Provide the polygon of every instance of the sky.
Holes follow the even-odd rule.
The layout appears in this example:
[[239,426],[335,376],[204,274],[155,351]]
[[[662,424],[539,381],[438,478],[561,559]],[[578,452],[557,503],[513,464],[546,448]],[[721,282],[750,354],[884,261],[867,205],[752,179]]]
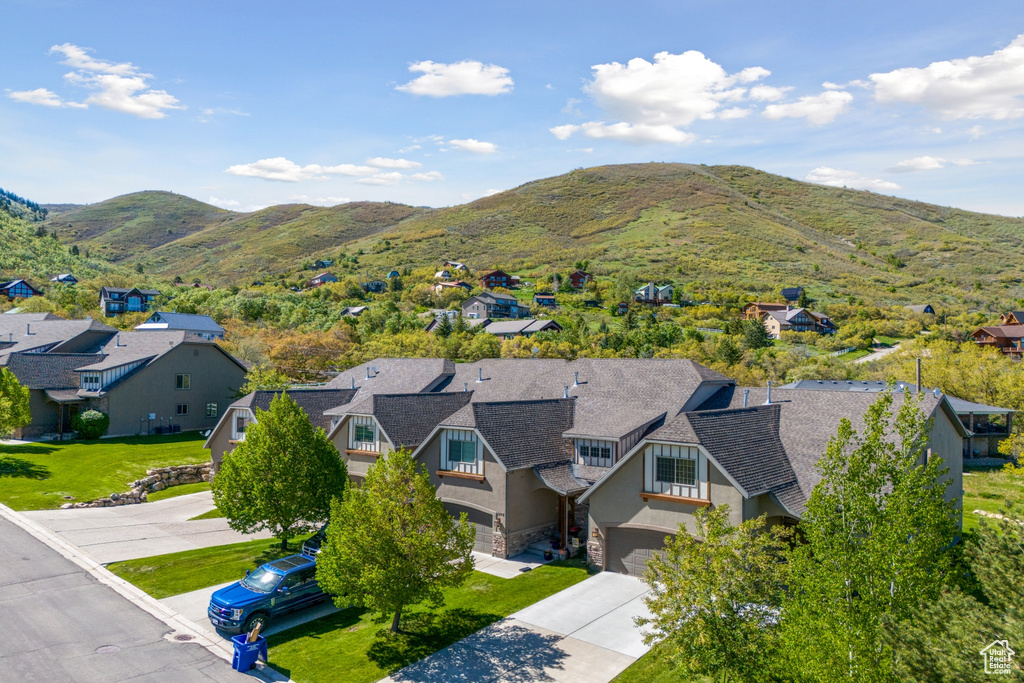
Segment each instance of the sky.
[[1024,5],[1019,1],[762,2],[729,0],[654,2],[393,2],[234,1],[104,2],[0,0],[5,35],[0,44],[0,187],[41,203],[91,203],[138,190],[170,190],[237,212],[297,201],[326,206],[360,199],[439,207],[455,205],[582,167],[649,161],[744,165],[810,182],[861,189],[949,206],[1024,217]]

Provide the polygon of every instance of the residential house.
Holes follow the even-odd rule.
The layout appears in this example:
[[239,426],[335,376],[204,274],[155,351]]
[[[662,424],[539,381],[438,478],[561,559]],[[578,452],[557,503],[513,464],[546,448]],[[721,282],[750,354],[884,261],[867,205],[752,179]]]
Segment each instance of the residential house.
[[1024,324],[1011,324],[996,326],[983,326],[971,334],[975,342],[981,346],[989,346],[997,349],[1015,359],[1020,359],[1024,354]]
[[448,260],[443,262],[442,267],[450,269],[454,271],[464,271],[468,272],[469,268],[462,263]]
[[574,289],[582,289],[589,282],[593,281],[593,275],[577,269],[570,273],[569,276],[570,286]]
[[920,314],[926,314],[935,315],[935,311],[933,307],[929,304],[922,305],[909,305],[905,307],[912,312]]
[[529,307],[520,303],[514,296],[490,292],[484,292],[467,299],[462,305],[463,317],[468,318],[489,318],[493,319],[502,318],[521,318],[529,316]]
[[434,276],[435,279],[449,280],[452,276],[451,270],[443,269],[436,272]]
[[1021,325],[1024,324],[1024,311],[1010,311],[1000,315],[999,326]]
[[602,308],[598,300],[591,299],[587,299],[582,302],[585,307],[590,308]]
[[[29,387],[33,421],[19,432],[22,437],[65,434],[70,428],[71,418],[78,412],[94,408],[110,416],[109,436],[146,434],[165,429],[183,431],[209,429],[216,425],[220,410],[231,402],[233,393],[244,382],[246,368],[213,342],[184,331],[122,332],[93,320],[75,321],[56,320],[31,322],[28,334],[14,334],[15,345],[0,349],[0,362]],[[8,322],[0,319],[0,337]]]
[[556,299],[554,294],[539,293],[535,294],[533,299],[536,304],[554,309],[557,306]]
[[338,278],[333,274],[328,272],[324,272],[310,279],[308,283],[309,287],[318,287],[328,283],[338,282]]
[[29,352],[40,353],[93,353],[118,330],[99,321],[90,319],[78,320],[65,320],[51,314],[20,313],[0,315],[0,356],[9,353]]
[[468,283],[463,281],[457,280],[458,281],[443,282],[439,282],[434,285],[434,291],[439,294],[449,289],[456,288],[461,288],[467,291],[471,291],[473,286]]
[[366,306],[353,306],[342,309],[339,317],[358,317],[369,308]]
[[519,286],[521,282],[520,276],[516,275],[511,275],[509,280],[511,288],[515,288]]
[[658,305],[671,302],[673,298],[674,288],[670,285],[659,286],[652,283],[648,283],[635,291],[635,301],[642,303]]
[[386,278],[387,279],[391,279],[400,277],[400,272],[396,270],[392,270],[387,273]]
[[[769,524],[795,525],[803,516],[808,498],[821,477],[815,466],[842,418],[850,419],[855,429],[863,428],[865,412],[877,398],[877,393],[851,392],[837,393],[824,402],[819,391],[763,388],[741,389],[729,385],[695,410],[686,410],[666,419],[662,426],[648,434],[618,460],[609,472],[578,498],[589,510],[588,560],[603,569],[635,575],[642,574],[650,557],[682,528],[695,533],[694,512],[701,507],[729,507],[730,523],[734,524],[765,515]],[[962,440],[965,430],[944,395],[925,394],[920,405],[931,421],[926,454],[942,458],[948,470],[947,500],[962,498]],[[908,394],[894,395],[897,408]]]
[[762,320],[766,314],[773,312],[785,311],[790,309],[789,304],[754,302],[745,304],[741,310],[746,320],[747,319]]
[[792,303],[798,302],[804,290],[800,285],[796,287],[789,287],[783,288],[781,292],[782,296],[787,302]]
[[[998,456],[999,443],[1009,437],[1012,432],[1013,417],[1016,411],[1007,408],[975,403],[947,394],[946,398],[966,431],[962,451],[964,460],[981,457]],[[888,386],[886,382],[857,380],[819,380],[807,379],[793,382],[781,388],[786,389],[798,389],[824,391],[881,392]],[[893,386],[895,392],[916,393],[917,389],[913,383],[897,382]],[[934,395],[937,389],[928,390]]]
[[177,330],[191,332],[202,338],[209,340],[224,339],[225,330],[213,320],[210,316],[172,312],[159,312],[154,313],[143,323],[132,328],[138,331],[165,330]]
[[42,292],[23,279],[19,279],[5,282],[0,282],[0,296],[5,296],[10,300],[14,300],[20,298],[29,298],[35,296],[41,296]]
[[487,289],[492,289],[498,287],[507,288],[511,288],[511,276],[503,271],[496,270],[485,273],[481,276],[479,281],[482,288]]
[[538,332],[548,331],[562,332],[561,326],[553,320],[520,319],[491,322],[483,328],[484,332],[495,335],[504,340],[509,340],[519,336],[528,337]]
[[619,302],[616,307],[616,311],[618,315],[625,315],[628,311],[629,306],[628,302]]
[[822,335],[836,333],[836,327],[829,317],[821,313],[814,312],[801,308],[792,308],[781,311],[771,311],[765,314],[763,321],[770,336],[775,339],[781,339],[781,333],[785,331],[802,332],[812,331]]
[[319,259],[313,262],[312,268],[316,270],[325,269],[333,265],[334,261],[332,260]]
[[100,291],[100,308],[108,318],[128,312],[148,312],[150,306],[161,293],[157,290],[151,290],[132,288],[103,287]]
[[55,276],[51,278],[51,282],[55,282],[63,284],[72,285],[77,284],[78,281],[73,274],[69,273],[63,273]]
[[363,290],[369,293],[384,293],[387,289],[387,282],[379,279],[365,282],[360,285]]

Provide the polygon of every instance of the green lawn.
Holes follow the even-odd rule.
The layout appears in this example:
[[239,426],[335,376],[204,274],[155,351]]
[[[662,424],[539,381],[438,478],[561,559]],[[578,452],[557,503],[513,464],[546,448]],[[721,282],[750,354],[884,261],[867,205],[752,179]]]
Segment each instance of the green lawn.
[[281,551],[279,541],[272,539],[257,540],[228,545],[211,547],[114,563],[107,566],[110,571],[141,588],[155,598],[159,599],[242,578],[247,569],[253,569],[271,560],[298,552],[303,538],[289,542],[289,551]]
[[176,435],[103,439],[91,442],[45,442],[22,445],[0,445],[0,501],[16,510],[26,510],[56,508],[67,502],[82,502],[127,491],[129,483],[144,476],[148,468],[173,465],[195,464],[209,461],[209,453],[202,448],[203,437],[195,432]]
[[1020,504],[1024,504],[1024,468],[1010,470],[996,468],[994,469],[967,469],[964,474],[964,492],[963,515],[964,529],[969,530],[976,527],[981,517],[972,511],[979,509],[997,514],[1004,505],[1004,500],[1008,498]]
[[567,561],[546,565],[512,579],[504,579],[475,571],[464,586],[446,591],[446,602],[441,610],[431,610],[425,606],[410,607],[402,616],[402,633],[391,635],[388,623],[376,620],[369,612],[352,608],[269,637],[269,664],[294,680],[306,682],[371,683],[469,635],[493,622],[585,579],[588,573],[581,562]]
[[189,521],[198,520],[212,519],[216,519],[223,518],[224,515],[216,508],[214,509],[196,516],[189,519]]
[[186,484],[175,486],[147,494],[147,501],[152,502],[166,499],[210,490],[210,486],[208,482],[199,482],[201,483]]
[[844,362],[848,362],[870,355],[871,351],[863,349],[858,349],[842,355],[836,357],[840,360]]

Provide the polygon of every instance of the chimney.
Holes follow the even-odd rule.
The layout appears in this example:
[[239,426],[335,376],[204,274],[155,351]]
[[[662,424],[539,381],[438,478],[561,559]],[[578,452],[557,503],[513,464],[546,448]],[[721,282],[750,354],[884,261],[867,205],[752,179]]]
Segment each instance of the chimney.
[[568,386],[564,386],[564,398],[567,399],[569,398],[569,394],[568,390],[569,388]]
[[922,380],[921,359],[917,357],[916,362],[916,390],[919,395],[922,388]]
[[743,402],[742,407],[747,409],[748,405],[749,395],[749,389],[744,389],[743,392]]
[[478,376],[477,383],[479,383],[483,381],[482,374],[482,368],[478,368]]
[[767,393],[766,400],[764,405],[771,405],[772,401],[771,400],[771,392],[772,384],[770,380],[767,383]]
[[579,382],[578,377],[579,373],[577,370],[574,374],[575,379],[573,387],[574,386],[579,386]]

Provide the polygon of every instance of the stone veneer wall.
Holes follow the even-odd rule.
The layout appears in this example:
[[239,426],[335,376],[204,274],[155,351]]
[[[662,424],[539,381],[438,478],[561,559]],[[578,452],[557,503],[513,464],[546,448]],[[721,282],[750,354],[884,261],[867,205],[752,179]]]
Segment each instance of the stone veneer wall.
[[505,541],[505,549],[507,553],[504,557],[511,557],[523,552],[532,544],[553,538],[557,533],[557,525],[551,524],[510,534]]
[[108,498],[100,498],[88,502],[66,503],[61,506],[62,509],[77,508],[106,507],[141,503],[146,501],[149,493],[159,491],[176,485],[198,483],[210,480],[210,463],[193,465],[173,466],[146,470],[147,476],[130,484],[130,490],[124,494],[112,493]]
[[600,568],[602,568],[604,563],[604,554],[603,545],[599,539],[592,538],[588,540],[587,545],[588,563],[593,566]]

